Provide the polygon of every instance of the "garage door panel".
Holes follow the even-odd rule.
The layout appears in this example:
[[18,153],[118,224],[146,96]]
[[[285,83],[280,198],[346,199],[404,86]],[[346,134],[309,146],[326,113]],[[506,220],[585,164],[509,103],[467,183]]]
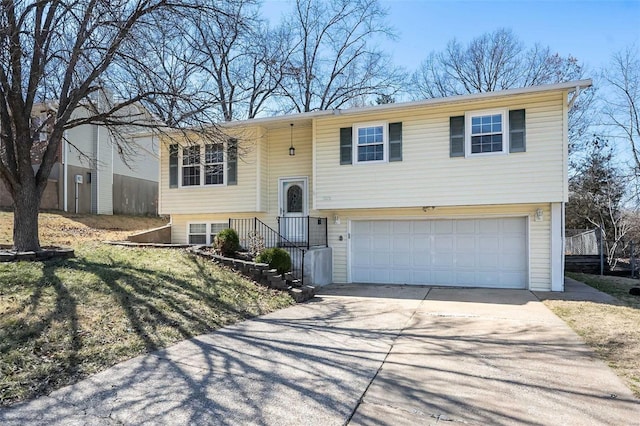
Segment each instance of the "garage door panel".
[[455,220],[388,221],[353,221],[351,227],[351,281],[358,282],[446,285],[491,287],[526,288],[527,278],[526,219],[516,218],[467,219]]
[[392,222],[392,229],[394,233],[403,233],[410,234],[412,229],[412,222],[408,221],[394,221],[396,222]]
[[434,246],[435,250],[439,253],[445,252],[449,253],[453,249],[454,245],[454,239],[453,235],[439,235],[434,238]]
[[500,229],[500,222],[494,219],[477,219],[476,222],[478,225],[478,234],[484,236],[486,235],[493,236],[499,233]]
[[482,253],[477,255],[478,262],[478,266],[485,270],[498,269],[502,266],[501,257],[496,253]]
[[456,236],[455,241],[455,249],[456,253],[477,253],[477,247],[476,249],[477,243],[475,236]]
[[453,234],[453,220],[438,220],[436,221],[432,221],[431,224],[432,228],[431,232],[434,234]]
[[494,252],[500,250],[500,239],[495,236],[486,236],[482,235],[484,236],[479,236],[478,241],[478,247],[480,251],[484,253],[489,252]]
[[384,221],[373,221],[372,224],[372,230],[375,234],[379,234],[390,235],[392,230],[392,222]]
[[472,235],[476,233],[476,221],[474,220],[457,220],[456,222],[455,220],[455,225],[456,233],[459,234],[472,234]]
[[507,233],[511,232],[515,233],[520,234],[525,232],[524,220],[521,218],[503,218],[502,221],[503,231]]
[[432,233],[431,226],[431,222],[429,221],[413,221],[411,222],[412,226],[412,232],[414,235],[421,234],[428,236]]

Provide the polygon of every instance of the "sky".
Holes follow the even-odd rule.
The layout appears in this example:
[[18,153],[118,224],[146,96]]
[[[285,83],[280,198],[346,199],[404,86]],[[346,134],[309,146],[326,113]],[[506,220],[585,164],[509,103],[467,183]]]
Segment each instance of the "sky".
[[[549,0],[527,1],[514,0],[472,1],[450,0],[381,0],[381,4],[389,10],[388,22],[396,30],[398,37],[394,42],[386,42],[381,45],[391,56],[394,64],[404,67],[410,72],[416,69],[430,52],[443,50],[448,42],[455,38],[464,44],[476,37],[501,27],[510,28],[529,47],[538,42],[563,56],[573,55],[593,73],[610,60],[612,53],[634,43],[640,48],[640,0],[626,1],[577,1],[557,1]],[[268,18],[275,22],[290,6],[287,0],[266,0],[262,10]]]

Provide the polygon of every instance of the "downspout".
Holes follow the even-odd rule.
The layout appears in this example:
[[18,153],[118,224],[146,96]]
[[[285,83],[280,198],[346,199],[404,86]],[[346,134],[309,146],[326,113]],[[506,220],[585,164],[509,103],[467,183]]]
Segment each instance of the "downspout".
[[62,179],[63,183],[63,210],[68,213],[68,152],[67,131],[64,131],[63,136],[63,147],[62,151],[63,163],[63,175]]

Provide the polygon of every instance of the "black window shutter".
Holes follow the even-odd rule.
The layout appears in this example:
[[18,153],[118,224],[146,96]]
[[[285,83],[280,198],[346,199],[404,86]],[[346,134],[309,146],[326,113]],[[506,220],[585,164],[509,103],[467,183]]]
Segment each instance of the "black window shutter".
[[450,157],[461,157],[465,156],[465,145],[464,141],[465,135],[464,125],[465,121],[465,116],[457,116],[455,117],[450,117]]
[[238,143],[237,139],[229,139],[227,146],[227,185],[237,185],[237,155]]
[[173,144],[169,146],[169,188],[178,188],[178,153],[179,149],[177,144]]
[[402,161],[402,125],[401,121],[396,123],[389,123],[389,161]]
[[352,127],[346,128],[340,128],[340,165],[352,164]]
[[524,108],[519,110],[509,110],[509,141],[510,147],[509,152],[513,153],[516,152],[526,152],[525,123],[525,112]]

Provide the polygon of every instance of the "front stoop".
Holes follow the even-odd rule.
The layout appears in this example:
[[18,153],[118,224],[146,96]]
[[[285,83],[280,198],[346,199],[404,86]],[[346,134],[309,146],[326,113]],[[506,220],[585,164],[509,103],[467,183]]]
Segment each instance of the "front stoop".
[[282,291],[287,291],[292,298],[298,303],[302,303],[312,299],[315,295],[315,287],[302,284],[300,280],[294,278],[291,273],[280,274],[274,269],[270,269],[268,264],[259,263],[216,255],[205,250],[203,246],[193,246],[187,250],[193,253],[209,259],[221,265],[228,267],[257,282],[270,288]]

